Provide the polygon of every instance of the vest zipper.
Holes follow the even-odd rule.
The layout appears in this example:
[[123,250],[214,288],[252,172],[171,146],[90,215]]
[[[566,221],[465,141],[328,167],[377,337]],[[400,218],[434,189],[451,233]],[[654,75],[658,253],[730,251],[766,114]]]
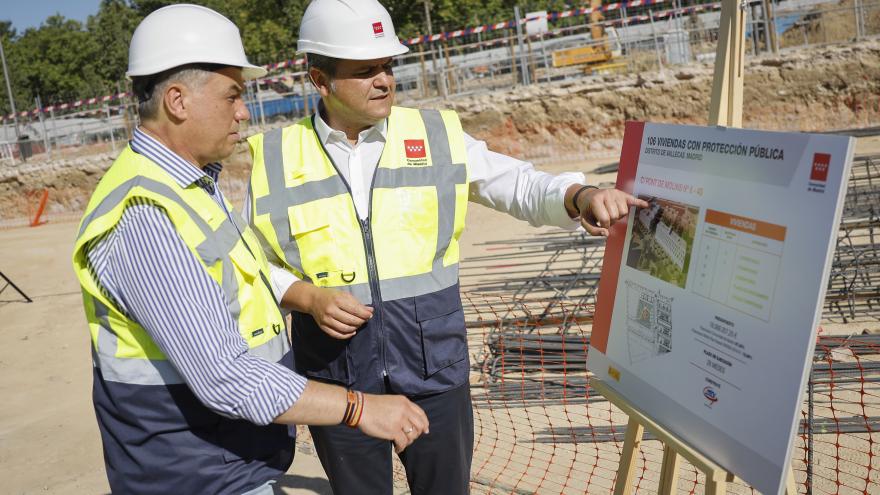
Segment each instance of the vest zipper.
[[359,219],[358,218],[366,250],[366,257],[368,272],[368,278],[373,298],[376,323],[376,327],[379,331],[380,340],[379,344],[383,378],[388,376],[387,370],[385,352],[385,338],[384,325],[382,319],[381,305],[382,301],[377,267],[375,260],[373,240],[370,225],[369,217],[366,219]]
[[[368,282],[370,286],[374,311],[373,321],[378,333],[382,372],[382,379],[387,378],[386,351],[384,326],[382,314],[382,302],[378,272],[375,259],[373,239],[369,221],[372,209],[372,197],[376,174],[378,170],[378,163],[374,171],[370,186],[368,202],[368,214],[366,219],[360,219],[354,199],[351,187],[317,135],[315,128],[315,113],[311,118],[312,127],[316,138],[326,157],[333,167],[338,177],[343,183],[348,193],[354,213],[359,225],[364,243],[368,272]],[[386,151],[383,146],[383,151],[380,155],[379,162]]]

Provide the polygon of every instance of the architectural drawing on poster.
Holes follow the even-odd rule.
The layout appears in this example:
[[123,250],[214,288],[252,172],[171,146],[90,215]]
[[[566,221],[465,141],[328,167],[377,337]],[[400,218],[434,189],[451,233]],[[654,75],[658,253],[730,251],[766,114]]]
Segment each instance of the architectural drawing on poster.
[[664,295],[659,291],[651,290],[635,282],[627,280],[627,287],[627,342],[630,364],[632,364],[671,352],[672,348],[672,298]]
[[684,288],[687,277],[699,209],[696,207],[652,196],[640,196],[649,203],[649,207],[637,209],[630,247],[626,265],[679,287]]

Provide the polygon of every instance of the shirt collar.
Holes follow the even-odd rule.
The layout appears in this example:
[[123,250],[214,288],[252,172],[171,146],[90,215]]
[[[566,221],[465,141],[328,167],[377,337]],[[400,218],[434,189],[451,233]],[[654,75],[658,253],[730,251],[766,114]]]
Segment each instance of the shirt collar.
[[197,182],[201,187],[207,177],[216,184],[223,165],[219,163],[210,163],[202,169],[194,165],[145,132],[139,127],[135,127],[130,145],[133,151],[146,157],[157,164],[170,175],[181,187],[185,188]]
[[[322,117],[320,109],[323,108],[323,103],[319,103],[319,110],[314,115],[314,127],[320,141],[325,147],[330,144],[339,143],[351,147],[344,132],[334,129],[327,124]],[[358,144],[366,141],[371,138],[381,142],[385,141],[387,129],[387,119],[382,119],[381,121],[367,129],[364,130],[359,133]]]

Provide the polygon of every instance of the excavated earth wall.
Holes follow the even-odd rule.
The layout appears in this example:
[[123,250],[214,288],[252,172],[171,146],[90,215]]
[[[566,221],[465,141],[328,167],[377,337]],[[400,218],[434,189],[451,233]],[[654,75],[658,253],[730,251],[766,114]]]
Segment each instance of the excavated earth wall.
[[[619,151],[625,120],[635,120],[706,125],[713,73],[712,65],[692,65],[636,75],[607,75],[573,81],[536,84],[454,99],[446,103],[461,114],[465,130],[474,136],[487,141],[491,149],[516,156],[535,159],[540,153],[563,157],[563,150],[575,150],[581,156],[602,154],[612,156]],[[744,97],[744,127],[770,130],[819,131],[880,125],[880,41],[872,40],[854,44],[810,48],[751,59],[746,63]],[[106,153],[72,159],[0,167],[0,220],[25,218],[34,207],[34,199],[27,196],[31,191],[49,190],[48,215],[74,215],[83,209],[93,188],[114,158],[113,154]],[[244,145],[227,162],[224,186],[235,196],[243,192],[249,164]],[[408,105],[420,105],[416,102],[402,102]]]
[[[461,113],[465,130],[486,140],[491,148],[501,152],[528,155],[531,150],[545,146],[593,150],[612,148],[618,151],[625,121],[634,120],[703,125],[707,123],[713,72],[711,65],[698,65],[664,71],[624,76],[605,76],[602,80],[538,85],[455,100],[452,106]],[[748,60],[746,64],[743,103],[743,127],[765,130],[818,131],[872,126],[880,123],[880,42],[875,41],[858,44],[808,49]]]

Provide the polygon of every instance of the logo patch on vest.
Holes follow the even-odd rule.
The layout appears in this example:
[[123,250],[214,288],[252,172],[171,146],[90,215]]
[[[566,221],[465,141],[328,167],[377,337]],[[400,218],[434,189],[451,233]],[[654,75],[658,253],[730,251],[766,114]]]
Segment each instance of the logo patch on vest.
[[406,163],[409,166],[425,166],[428,164],[427,159],[427,155],[424,140],[419,139],[417,140],[404,140]]
[[256,337],[262,335],[264,332],[265,331],[261,328],[252,332],[252,337]]
[[374,36],[374,37],[378,38],[379,37],[384,37],[384,31],[383,26],[381,22],[376,22],[372,24],[372,25]]

